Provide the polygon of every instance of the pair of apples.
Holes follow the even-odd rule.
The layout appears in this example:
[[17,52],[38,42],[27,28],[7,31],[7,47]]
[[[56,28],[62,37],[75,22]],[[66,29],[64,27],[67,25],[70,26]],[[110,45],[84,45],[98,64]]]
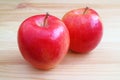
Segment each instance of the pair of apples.
[[24,58],[35,67],[41,69],[45,70],[53,68],[56,65],[62,60],[67,53],[69,48],[73,51],[80,53],[87,53],[94,49],[98,44],[100,41],[102,37],[103,30],[102,25],[102,23],[98,14],[96,11],[87,7],[85,8],[75,9],[68,12],[63,16],[62,20],[61,20],[54,16],[47,14],[36,15],[31,17],[27,19],[21,24],[19,29],[18,32],[18,45],[21,52]]

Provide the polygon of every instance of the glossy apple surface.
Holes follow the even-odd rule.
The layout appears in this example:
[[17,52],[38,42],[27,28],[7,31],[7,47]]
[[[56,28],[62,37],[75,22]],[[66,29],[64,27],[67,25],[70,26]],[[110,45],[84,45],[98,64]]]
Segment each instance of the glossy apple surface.
[[31,17],[27,19],[21,24],[19,29],[18,32],[18,45],[21,52],[24,58],[31,64],[35,67],[43,70],[52,68],[60,62],[66,54],[68,50],[69,46],[69,33],[64,23],[59,19],[54,16],[46,14],[42,14],[44,15],[36,15]]
[[69,31],[70,35],[70,49],[73,51],[80,53],[87,53],[93,50],[98,45],[101,40],[103,32],[103,30],[102,23],[98,14],[96,11],[87,7],[85,8],[75,9],[68,12],[64,15],[62,21],[63,19],[63,21],[67,27]]

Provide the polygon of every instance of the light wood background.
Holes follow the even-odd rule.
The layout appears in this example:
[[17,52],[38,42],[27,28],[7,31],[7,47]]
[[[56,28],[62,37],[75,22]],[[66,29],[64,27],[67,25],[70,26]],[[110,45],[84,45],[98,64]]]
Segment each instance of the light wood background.
[[[120,80],[120,0],[0,0],[0,80]],[[60,18],[68,11],[72,9],[84,7],[86,7],[86,6],[90,7],[94,9],[99,13],[101,17],[103,22],[104,30],[103,38],[100,44],[91,53],[82,55],[69,52],[65,57],[62,62],[53,69],[48,71],[43,71],[36,69],[32,67],[24,60],[19,51],[17,44],[17,31],[19,27],[19,26],[23,20],[33,15],[38,14],[49,12],[51,14],[56,16]]]

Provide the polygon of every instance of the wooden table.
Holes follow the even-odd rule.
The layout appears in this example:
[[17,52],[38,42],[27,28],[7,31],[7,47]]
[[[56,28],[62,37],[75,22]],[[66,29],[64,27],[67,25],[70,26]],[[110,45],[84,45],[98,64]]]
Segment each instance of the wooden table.
[[[0,80],[120,80],[120,0],[0,0]],[[34,68],[30,66],[30,64],[23,59],[18,48],[17,41],[17,31],[19,27],[19,26],[23,20],[33,15],[38,14],[49,12],[51,14],[56,16],[60,18],[68,11],[72,9],[84,7],[85,7],[88,6],[96,10],[100,15],[102,19],[104,27],[104,34],[101,42],[91,53],[83,55],[69,52],[65,57],[62,62],[53,69],[48,71],[42,71]]]

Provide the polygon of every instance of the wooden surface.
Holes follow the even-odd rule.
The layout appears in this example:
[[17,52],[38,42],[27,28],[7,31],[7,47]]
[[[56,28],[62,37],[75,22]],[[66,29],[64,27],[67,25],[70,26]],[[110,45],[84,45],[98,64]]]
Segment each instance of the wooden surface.
[[[0,80],[120,80],[120,0],[0,0]],[[33,15],[47,12],[60,18],[68,11],[72,9],[84,7],[86,7],[86,5],[96,10],[100,15],[102,19],[104,27],[104,31],[103,38],[101,42],[96,49],[91,52],[91,53],[83,55],[69,52],[65,57],[62,62],[53,69],[48,71],[43,71],[36,69],[32,67],[24,60],[19,51],[17,44],[17,31],[21,22],[25,19]]]

